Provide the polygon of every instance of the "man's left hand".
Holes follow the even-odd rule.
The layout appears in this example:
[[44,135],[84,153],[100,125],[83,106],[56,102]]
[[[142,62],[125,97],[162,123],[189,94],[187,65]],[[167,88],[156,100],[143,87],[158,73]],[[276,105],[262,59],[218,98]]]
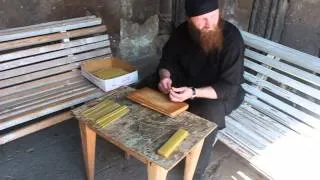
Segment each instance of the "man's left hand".
[[176,102],[184,102],[186,100],[191,98],[193,93],[191,88],[187,87],[183,87],[177,88],[172,87],[171,91],[170,89],[169,97],[171,101]]

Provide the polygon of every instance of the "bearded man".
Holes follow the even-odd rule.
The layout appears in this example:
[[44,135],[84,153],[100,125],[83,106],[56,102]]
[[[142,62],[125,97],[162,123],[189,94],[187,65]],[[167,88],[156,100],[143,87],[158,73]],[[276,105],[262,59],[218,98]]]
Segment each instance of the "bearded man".
[[[225,116],[229,114],[239,106],[243,100],[245,93],[241,86],[244,81],[243,76],[244,68],[243,64],[244,54],[244,43],[241,35],[239,31],[235,26],[221,18],[217,0],[186,0],[185,5],[187,17],[187,21],[182,24],[173,31],[168,41],[164,46],[161,60],[156,73],[141,83],[139,87],[146,86],[157,89],[168,95],[171,101],[178,102],[187,102],[189,105],[189,111],[217,124],[219,130],[225,128]],[[196,179],[200,179],[209,162],[212,146],[216,138],[217,130],[206,137],[195,174]]]

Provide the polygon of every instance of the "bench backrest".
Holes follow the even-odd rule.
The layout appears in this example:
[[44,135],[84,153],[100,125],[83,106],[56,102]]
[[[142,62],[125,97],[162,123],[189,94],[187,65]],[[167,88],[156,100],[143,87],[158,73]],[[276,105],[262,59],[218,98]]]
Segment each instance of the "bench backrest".
[[[266,104],[273,106],[275,109],[279,110],[279,113],[271,114],[277,119],[288,119],[292,118],[302,122],[313,128],[320,129],[320,58],[315,57],[262,38],[245,32],[241,32],[247,47],[245,51],[245,68],[246,70],[244,75],[246,82],[243,86],[248,93],[246,100],[255,106],[259,111],[265,111],[265,113],[272,112],[272,110],[266,110]],[[294,121],[283,121],[284,124],[289,123]],[[294,127],[294,124],[287,124],[287,126]]]
[[78,69],[81,62],[88,59],[103,56],[110,56],[111,53],[109,37],[106,33],[106,25],[101,25],[102,19],[93,16],[84,17],[52,22],[29,26],[3,30],[0,31],[0,90],[6,88],[15,86],[23,83],[41,79]]

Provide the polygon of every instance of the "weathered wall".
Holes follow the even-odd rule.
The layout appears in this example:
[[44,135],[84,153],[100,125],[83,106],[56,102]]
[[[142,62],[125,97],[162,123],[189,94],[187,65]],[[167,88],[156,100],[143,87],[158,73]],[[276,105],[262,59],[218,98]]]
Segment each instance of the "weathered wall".
[[320,57],[320,0],[290,0],[289,6],[284,26],[284,30],[280,42],[285,45],[289,46],[296,49],[299,49],[307,53]]

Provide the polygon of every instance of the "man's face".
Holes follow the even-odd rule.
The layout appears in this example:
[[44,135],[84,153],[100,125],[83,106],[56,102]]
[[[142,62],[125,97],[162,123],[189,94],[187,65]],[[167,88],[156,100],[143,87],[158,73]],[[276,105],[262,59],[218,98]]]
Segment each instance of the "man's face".
[[219,21],[220,13],[219,14],[219,9],[213,11],[199,16],[191,17],[189,19],[196,28],[200,31],[204,31],[204,32],[208,31],[212,31],[218,25]]
[[216,10],[209,13],[202,15],[194,17],[191,17],[188,19],[189,23],[188,23],[190,34],[194,40],[198,42],[204,51],[207,54],[221,47],[223,42],[223,37],[221,27],[219,24],[220,19],[219,10]]

